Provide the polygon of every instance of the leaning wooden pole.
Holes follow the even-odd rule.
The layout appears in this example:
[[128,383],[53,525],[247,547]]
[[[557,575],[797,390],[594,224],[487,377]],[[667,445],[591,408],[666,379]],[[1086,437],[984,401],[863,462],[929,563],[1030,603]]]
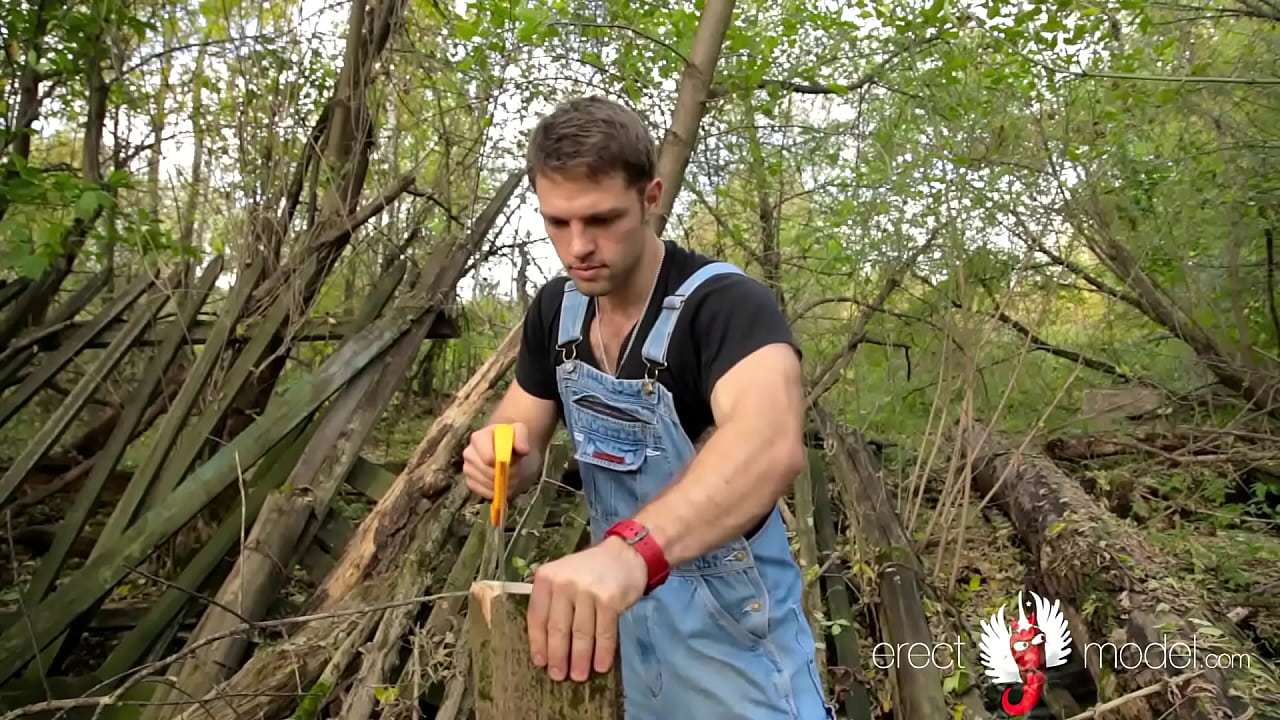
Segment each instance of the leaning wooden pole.
[[85,611],[129,573],[132,568],[154,552],[157,545],[173,535],[238,478],[240,469],[254,464],[292,430],[309,417],[365,367],[382,356],[430,307],[425,298],[411,296],[377,323],[361,331],[326,360],[307,380],[291,387],[251,425],[199,467],[160,504],[140,517],[117,542],[89,561],[28,614],[30,620],[7,628],[0,635],[0,681],[7,680],[65,629],[76,616]]
[[[934,641],[922,600],[925,594],[922,565],[917,557],[894,509],[895,505],[865,444],[854,430],[841,430],[821,408],[815,406],[813,413],[831,450],[830,466],[847,514],[853,521],[859,538],[880,558],[876,610],[883,640],[895,648],[908,648],[919,642],[932,648]],[[930,663],[894,662],[894,717],[898,720],[933,720],[950,716],[943,694],[940,670]]]
[[474,683],[476,720],[508,720],[514,718],[561,718],[565,720],[622,720],[622,686],[617,661],[608,673],[595,673],[585,682],[551,680],[546,671],[534,665],[529,658],[525,616],[532,585],[527,583],[488,581],[479,581],[471,585],[468,619],[470,657]]
[[518,323],[485,363],[460,390],[448,408],[440,414],[395,481],[362,524],[310,602],[312,613],[347,613],[309,624],[281,644],[263,645],[236,674],[184,709],[182,720],[233,720],[282,717],[298,704],[297,720],[309,719],[338,689],[326,679],[343,675],[347,664],[358,660],[344,649],[355,647],[363,655],[357,681],[346,693],[357,698],[394,679],[395,663],[381,660],[398,658],[398,648],[420,607],[412,604],[378,613],[376,619],[353,613],[360,607],[421,596],[429,578],[419,569],[441,550],[457,512],[471,496],[453,467],[469,435],[472,420],[490,400],[495,389],[513,366],[522,327]]

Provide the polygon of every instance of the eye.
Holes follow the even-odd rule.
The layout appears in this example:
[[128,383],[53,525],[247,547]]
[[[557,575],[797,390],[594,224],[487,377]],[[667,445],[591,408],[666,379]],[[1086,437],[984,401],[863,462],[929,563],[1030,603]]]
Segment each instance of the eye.
[[615,213],[610,214],[602,215],[594,215],[587,218],[586,223],[594,227],[605,227],[611,224],[621,216]]
[[1013,646],[1015,651],[1019,651],[1020,652],[1025,650],[1029,647],[1029,643],[1025,641],[1016,641]]
[[1045,634],[1041,633],[1035,636],[1032,640],[1032,644],[1039,645],[1044,643],[1045,639]]

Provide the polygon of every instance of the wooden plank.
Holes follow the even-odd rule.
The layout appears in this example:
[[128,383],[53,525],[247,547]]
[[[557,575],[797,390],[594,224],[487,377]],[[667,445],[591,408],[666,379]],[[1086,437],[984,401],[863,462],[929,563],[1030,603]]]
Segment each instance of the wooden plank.
[[329,513],[317,531],[315,541],[310,545],[318,545],[335,557],[339,555],[354,536],[357,528],[356,524],[344,516],[334,513]]
[[380,500],[396,480],[398,474],[392,472],[385,467],[359,456],[350,470],[346,479],[346,484],[376,501]]
[[[832,640],[838,665],[849,678],[846,688],[840,689],[835,688],[837,677],[832,673],[829,678],[836,703],[842,705],[849,720],[868,720],[872,719],[870,689],[859,679],[866,670],[860,655],[859,640],[846,581],[847,567],[843,561],[833,562],[833,572],[818,579],[824,589],[829,619],[850,621],[848,626],[832,629]],[[821,450],[810,450],[809,459],[814,490],[813,494],[816,543],[822,556],[827,557],[840,552],[834,513],[829,493],[828,470]]]
[[471,585],[468,622],[475,695],[476,720],[509,720],[513,718],[562,718],[566,720],[622,720],[621,679],[617,660],[609,673],[595,673],[584,683],[552,680],[544,670],[533,665],[529,658],[525,615],[532,584],[481,580]]

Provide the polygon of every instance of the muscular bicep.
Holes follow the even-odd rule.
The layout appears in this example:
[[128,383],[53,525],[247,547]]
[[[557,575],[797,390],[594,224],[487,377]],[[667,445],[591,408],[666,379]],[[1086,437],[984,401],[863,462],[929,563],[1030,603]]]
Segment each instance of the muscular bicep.
[[[798,371],[799,349],[788,323],[771,291],[756,280],[743,276],[721,277],[695,301],[688,337],[696,348],[696,389],[706,401],[710,402],[713,390],[728,373],[750,356],[773,345],[782,345],[786,348],[771,348],[763,356],[766,364],[780,362],[783,368]],[[750,374],[759,363],[758,358],[741,367]],[[792,354],[791,358],[781,357],[784,349]]]
[[492,422],[519,422],[526,425],[530,434],[530,445],[537,451],[542,451],[550,440],[559,419],[558,408],[554,401],[538,397],[524,390],[518,378],[513,380],[503,397],[492,414]]
[[725,371],[716,382],[711,391],[711,405],[717,428],[732,425],[759,427],[778,437],[800,436],[804,423],[804,389],[800,361],[794,349],[789,343],[775,342],[763,346],[750,353]]

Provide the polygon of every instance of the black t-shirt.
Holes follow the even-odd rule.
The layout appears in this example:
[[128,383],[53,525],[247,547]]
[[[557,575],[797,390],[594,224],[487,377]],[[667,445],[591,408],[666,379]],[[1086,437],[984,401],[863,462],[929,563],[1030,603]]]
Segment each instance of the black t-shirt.
[[[739,361],[764,345],[785,341],[800,352],[786,319],[769,289],[755,279],[736,273],[723,273],[707,279],[684,301],[668,346],[667,367],[659,371],[656,379],[672,393],[679,418],[687,436],[696,443],[714,422],[710,401],[711,392],[719,378]],[[537,397],[555,401],[563,418],[563,409],[557,387],[555,369],[561,358],[557,346],[560,312],[567,277],[559,276],[542,285],[528,308],[522,332],[522,342],[516,361],[516,379],[524,390]],[[642,317],[632,348],[618,377],[636,379],[644,377],[643,345],[661,310],[662,298],[675,292],[692,273],[715,260],[666,240],[665,256],[650,304]],[[587,332],[595,315],[594,304],[589,302],[580,343],[576,347],[576,359],[600,368]]]

